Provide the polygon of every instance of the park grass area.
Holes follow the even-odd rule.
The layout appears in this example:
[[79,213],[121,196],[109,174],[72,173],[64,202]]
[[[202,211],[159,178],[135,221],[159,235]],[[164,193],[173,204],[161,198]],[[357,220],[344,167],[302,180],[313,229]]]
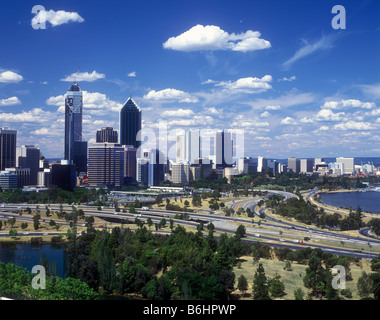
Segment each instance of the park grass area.
[[[179,198],[170,199],[170,203],[174,205],[177,205],[183,208],[185,205],[185,201],[186,201],[190,202],[186,209],[193,210],[195,213],[198,209],[199,210],[222,211],[223,207],[218,210],[213,210],[209,208],[210,204],[209,202],[214,198],[208,198],[202,199],[202,203],[201,206],[193,206],[192,203],[192,197],[180,197],[182,198],[177,197]],[[246,200],[253,200],[254,198],[250,198],[242,197],[241,199],[236,197],[222,197],[217,200],[218,204],[223,203],[225,204],[229,202],[235,201]],[[152,204],[152,209],[163,210],[165,210],[166,203],[164,199],[161,205],[157,204]],[[202,211],[199,213],[208,213]]]
[[[233,271],[235,274],[235,288],[237,285],[237,279],[243,274],[247,279],[248,285],[248,289],[245,297],[241,296],[241,291],[236,290],[232,293],[240,296],[242,300],[248,300],[252,299],[252,285],[255,273],[260,262],[263,265],[267,278],[273,278],[276,273],[281,276],[281,279],[284,283],[286,295],[280,299],[290,300],[294,300],[294,291],[299,288],[300,288],[304,291],[305,295],[304,299],[307,299],[307,293],[310,291],[303,285],[303,278],[306,274],[306,269],[309,265],[298,264],[294,262],[291,263],[291,270],[289,271],[284,270],[285,265],[285,261],[281,261],[275,258],[273,259],[260,259],[259,262],[254,263],[252,256],[244,256],[239,259],[238,264],[234,267]],[[352,292],[352,300],[359,300],[360,298],[357,288],[357,281],[364,270],[367,273],[371,273],[370,262],[363,259],[358,263],[351,263],[350,267],[353,280],[346,282],[346,288]]]
[[263,185],[255,187],[253,187],[253,189],[254,191],[259,190],[277,190],[286,191],[286,187],[284,186],[274,185],[270,185],[270,184],[268,185]]
[[[49,242],[53,235],[46,235],[43,233],[59,233],[63,235],[62,242],[67,240],[66,234],[69,229],[71,229],[70,222],[63,219],[59,219],[55,213],[56,210],[51,211],[49,217],[46,213],[45,205],[38,210],[32,209],[30,215],[24,210],[17,210],[17,212],[22,214],[13,217],[17,220],[12,227],[7,221],[10,217],[6,219],[2,219],[3,225],[0,231],[3,234],[9,234],[10,230],[15,230],[18,234],[25,233],[39,233],[39,235],[29,236],[27,235],[11,237],[2,237],[0,240],[2,242],[10,241],[25,242],[29,242],[34,237],[41,237],[44,241]],[[39,223],[39,227],[36,231],[32,220],[27,221],[23,218],[28,218],[32,219],[37,213],[40,215]],[[84,219],[78,219],[77,226],[77,232],[86,231],[85,223]],[[105,224],[105,221],[97,217],[94,217],[94,228]],[[59,226],[58,231],[56,227],[49,224],[52,219]],[[27,227],[22,229],[21,225],[22,223],[26,223]]]

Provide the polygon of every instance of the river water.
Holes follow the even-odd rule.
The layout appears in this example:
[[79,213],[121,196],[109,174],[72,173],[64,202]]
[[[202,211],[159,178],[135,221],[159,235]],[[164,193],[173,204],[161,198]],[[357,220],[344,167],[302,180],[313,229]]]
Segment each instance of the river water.
[[33,245],[24,243],[14,244],[8,243],[0,243],[0,261],[6,263],[13,263],[21,267],[25,268],[31,273],[33,266],[41,264],[42,259],[46,260],[51,270],[53,270],[54,274],[62,278],[66,278],[66,272],[65,268],[66,264],[66,255],[63,244],[51,244]]
[[323,203],[333,206],[337,207],[341,207],[349,209],[351,206],[354,211],[360,206],[362,211],[380,214],[380,192],[369,191],[367,192],[348,192],[330,193],[326,193],[320,194],[320,198]]

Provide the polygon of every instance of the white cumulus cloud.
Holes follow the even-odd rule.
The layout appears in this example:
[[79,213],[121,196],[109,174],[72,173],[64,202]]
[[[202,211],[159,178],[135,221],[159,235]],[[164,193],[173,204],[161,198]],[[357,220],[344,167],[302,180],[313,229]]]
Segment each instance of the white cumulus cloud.
[[47,122],[51,121],[54,117],[54,114],[50,112],[44,111],[43,109],[39,108],[35,108],[29,111],[24,111],[20,113],[0,113],[0,118],[2,122],[7,123],[40,123]]
[[147,93],[143,98],[147,100],[159,101],[168,102],[191,103],[197,103],[199,99],[195,97],[186,92],[179,90],[171,88],[167,88],[159,91],[152,90]]
[[294,118],[290,117],[287,117],[281,120],[281,124],[288,125],[293,125],[297,124],[297,122]]
[[41,10],[35,15],[31,21],[32,26],[33,25],[37,25],[46,22],[48,22],[54,27],[67,23],[72,22],[80,22],[78,23],[84,22],[84,19],[76,12],[69,12],[62,10],[55,11],[53,10],[45,11],[47,10]]
[[[82,91],[83,93],[83,108],[88,110],[85,112],[92,114],[104,115],[104,111],[111,111],[118,112],[122,108],[122,104],[109,98],[106,94],[95,92]],[[58,112],[64,112],[65,95],[60,95],[56,96],[49,97],[46,101],[46,105],[59,106]]]
[[259,50],[272,47],[269,41],[260,38],[261,34],[260,32],[251,30],[238,34],[232,33],[230,34],[217,26],[211,25],[204,26],[199,24],[179,35],[178,36],[169,38],[163,45],[163,48],[181,51],[224,50],[240,51],[243,52]]
[[268,83],[272,81],[272,76],[266,75],[261,78],[251,77],[241,78],[235,81],[222,81],[215,84],[215,86],[220,86],[229,91],[249,93],[258,93],[266,91],[273,87]]
[[348,122],[341,123],[334,125],[334,129],[339,130],[344,130],[342,131],[351,130],[374,130],[375,128],[371,123],[365,122],[348,121]]
[[376,107],[376,104],[372,102],[363,102],[359,100],[355,99],[348,99],[346,100],[332,101],[328,101],[324,103],[321,107],[321,108],[326,109],[342,109],[355,108],[368,109],[372,109]]
[[0,106],[8,106],[17,105],[21,104],[21,101],[15,96],[13,97],[12,97],[4,99],[0,99]]
[[286,77],[284,77],[278,80],[280,82],[284,81],[287,82],[291,82],[295,80],[296,80],[296,76],[292,76],[288,78]]
[[190,117],[194,115],[194,112],[190,109],[179,109],[177,110],[168,110],[163,112],[161,116],[164,117]]
[[62,81],[71,82],[75,81],[80,82],[91,82],[95,81],[99,79],[104,79],[106,74],[98,73],[94,70],[92,73],[85,72],[79,73],[74,73],[61,80]]
[[23,80],[23,77],[20,75],[12,71],[5,71],[1,73],[0,74],[0,82],[3,83],[17,83]]

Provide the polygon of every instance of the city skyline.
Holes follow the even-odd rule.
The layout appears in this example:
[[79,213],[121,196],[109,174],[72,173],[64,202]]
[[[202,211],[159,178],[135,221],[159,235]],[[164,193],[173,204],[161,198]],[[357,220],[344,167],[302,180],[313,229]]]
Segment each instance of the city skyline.
[[[157,120],[167,120],[170,141],[175,144],[175,130],[206,129],[218,130],[245,129],[245,156],[285,159],[289,157],[377,157],[380,153],[380,64],[377,58],[380,52],[380,24],[377,18],[380,6],[375,0],[355,5],[344,0],[340,4],[346,8],[347,29],[336,30],[331,27],[333,0],[326,3],[314,2],[240,1],[233,3],[209,1],[205,3],[195,2],[189,4],[148,2],[149,10],[141,4],[123,4],[112,1],[90,10],[86,3],[68,1],[47,6],[45,10],[52,10],[52,18],[46,22],[46,29],[34,29],[32,25],[31,3],[6,4],[7,14],[0,19],[0,33],[5,47],[0,54],[0,126],[17,130],[17,145],[35,145],[46,158],[64,158],[64,98],[67,87],[76,80],[83,91],[83,136],[90,146],[96,141],[96,131],[104,127],[119,128],[119,111],[130,95],[143,112],[142,125],[144,129],[157,129]],[[130,12],[128,26],[124,26],[122,17],[126,12]],[[90,35],[97,34],[96,42]],[[70,49],[62,50],[62,44]]]

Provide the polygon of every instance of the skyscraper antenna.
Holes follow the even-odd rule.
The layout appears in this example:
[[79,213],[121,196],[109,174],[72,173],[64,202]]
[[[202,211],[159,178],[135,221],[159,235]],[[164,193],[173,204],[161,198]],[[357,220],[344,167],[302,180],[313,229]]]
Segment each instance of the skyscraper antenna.
[[75,82],[77,82],[77,77],[79,74],[80,68],[78,65],[78,70],[75,76]]
[[131,83],[130,86],[130,98],[132,98],[131,93]]

